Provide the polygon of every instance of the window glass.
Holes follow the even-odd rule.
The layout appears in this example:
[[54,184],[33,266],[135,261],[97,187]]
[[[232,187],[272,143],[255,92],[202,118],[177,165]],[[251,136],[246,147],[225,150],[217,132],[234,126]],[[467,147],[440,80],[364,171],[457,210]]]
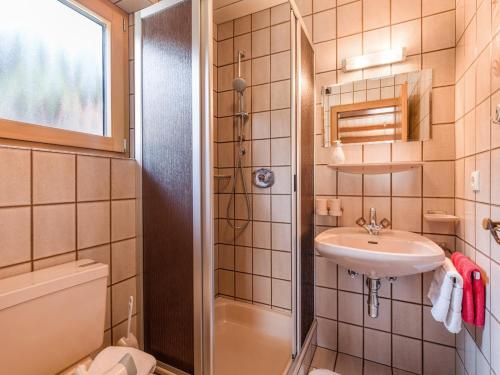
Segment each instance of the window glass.
[[38,125],[99,135],[106,135],[106,99],[105,91],[106,71],[105,58],[106,26],[96,18],[64,1],[52,0],[16,0],[2,2],[2,10],[0,14],[0,118]]

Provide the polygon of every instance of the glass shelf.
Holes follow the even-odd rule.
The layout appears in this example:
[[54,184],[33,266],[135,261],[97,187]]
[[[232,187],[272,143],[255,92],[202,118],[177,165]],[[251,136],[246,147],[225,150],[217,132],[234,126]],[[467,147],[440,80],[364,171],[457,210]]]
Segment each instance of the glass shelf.
[[424,164],[421,162],[392,162],[388,163],[373,163],[345,164],[332,164],[328,166],[340,172],[346,173],[357,174],[377,174],[394,173],[406,171],[416,168],[420,167]]

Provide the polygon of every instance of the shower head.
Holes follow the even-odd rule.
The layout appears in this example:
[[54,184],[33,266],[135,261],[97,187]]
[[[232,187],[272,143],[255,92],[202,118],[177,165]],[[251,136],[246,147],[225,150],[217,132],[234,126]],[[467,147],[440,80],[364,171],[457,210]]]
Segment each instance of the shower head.
[[243,93],[247,86],[246,82],[243,78],[239,77],[238,77],[234,79],[232,83],[234,91],[235,90],[241,94]]

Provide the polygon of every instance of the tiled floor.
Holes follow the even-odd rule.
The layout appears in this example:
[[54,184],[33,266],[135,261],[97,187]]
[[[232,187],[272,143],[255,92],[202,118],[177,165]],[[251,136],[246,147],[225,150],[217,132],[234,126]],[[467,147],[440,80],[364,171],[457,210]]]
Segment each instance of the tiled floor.
[[414,375],[413,373],[386,366],[360,358],[332,351],[321,347],[317,347],[311,365],[311,370],[319,368],[333,370],[340,375]]

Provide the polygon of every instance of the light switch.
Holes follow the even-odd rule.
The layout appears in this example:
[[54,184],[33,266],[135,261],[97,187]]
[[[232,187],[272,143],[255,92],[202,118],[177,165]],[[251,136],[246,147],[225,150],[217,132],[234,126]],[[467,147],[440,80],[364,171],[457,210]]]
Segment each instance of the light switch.
[[470,181],[471,185],[472,191],[476,192],[480,191],[480,171],[476,170],[471,173]]

